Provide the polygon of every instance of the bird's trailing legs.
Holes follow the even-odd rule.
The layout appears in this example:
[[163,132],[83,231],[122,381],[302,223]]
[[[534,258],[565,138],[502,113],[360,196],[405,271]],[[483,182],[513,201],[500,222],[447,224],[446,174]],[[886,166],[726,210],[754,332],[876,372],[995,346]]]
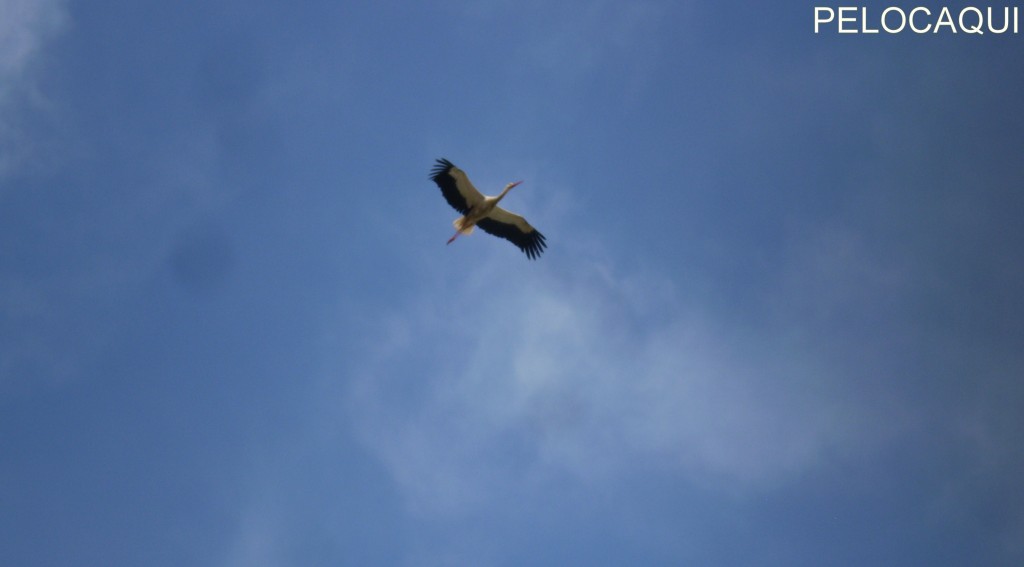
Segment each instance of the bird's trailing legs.
[[467,227],[466,217],[461,217],[453,222],[453,226],[457,229],[456,232],[447,242],[448,245],[455,240],[459,235],[464,234],[469,235],[474,231],[475,225],[470,223]]

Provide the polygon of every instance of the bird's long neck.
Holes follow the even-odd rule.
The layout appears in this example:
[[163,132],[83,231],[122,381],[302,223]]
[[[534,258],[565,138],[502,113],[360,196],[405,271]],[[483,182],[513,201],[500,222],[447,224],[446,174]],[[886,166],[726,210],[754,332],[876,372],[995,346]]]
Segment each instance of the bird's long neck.
[[516,183],[511,183],[507,185],[497,197],[496,196],[495,203],[496,203],[502,199],[510,190],[521,182],[514,182]]

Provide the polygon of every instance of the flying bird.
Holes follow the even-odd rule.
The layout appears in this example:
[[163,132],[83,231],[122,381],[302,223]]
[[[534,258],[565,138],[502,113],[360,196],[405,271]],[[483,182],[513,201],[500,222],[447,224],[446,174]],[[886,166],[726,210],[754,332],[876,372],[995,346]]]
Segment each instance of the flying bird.
[[526,254],[529,259],[537,259],[546,247],[545,237],[522,217],[497,206],[510,190],[523,182],[519,181],[507,184],[498,196],[486,196],[480,193],[469,180],[466,174],[446,159],[437,159],[429,177],[438,185],[447,202],[463,216],[453,222],[456,232],[448,241],[448,245],[462,234],[468,235],[472,233],[475,226],[479,226],[483,231],[510,241]]

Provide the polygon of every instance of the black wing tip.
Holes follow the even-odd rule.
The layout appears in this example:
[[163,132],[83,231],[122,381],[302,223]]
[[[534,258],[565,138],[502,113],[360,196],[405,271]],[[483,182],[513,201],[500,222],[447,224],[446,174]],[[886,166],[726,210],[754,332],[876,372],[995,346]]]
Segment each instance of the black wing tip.
[[537,260],[546,248],[546,240],[543,234],[535,230],[528,240],[521,248],[530,260]]
[[455,167],[454,164],[445,158],[438,158],[430,173],[430,179],[436,182],[438,178],[444,175],[451,169]]

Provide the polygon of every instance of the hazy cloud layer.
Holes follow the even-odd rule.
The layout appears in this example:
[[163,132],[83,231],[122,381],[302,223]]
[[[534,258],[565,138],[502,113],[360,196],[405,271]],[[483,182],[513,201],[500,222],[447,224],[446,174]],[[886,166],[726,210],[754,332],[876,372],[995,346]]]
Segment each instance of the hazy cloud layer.
[[45,42],[67,22],[62,0],[3,0],[0,4],[0,11],[3,15],[0,25],[0,73],[5,89],[10,87],[10,83],[24,72]]
[[[816,466],[827,455],[840,456],[868,449],[879,435],[862,408],[844,398],[838,384],[843,376],[807,347],[787,345],[784,338],[751,334],[716,323],[699,305],[681,299],[671,283],[655,275],[627,276],[610,267],[577,259],[558,276],[532,265],[513,276],[489,262],[495,273],[416,296],[402,312],[390,313],[375,334],[384,345],[358,371],[350,397],[360,435],[388,467],[420,512],[460,511],[487,504],[501,486],[517,486],[565,475],[586,483],[607,483],[631,474],[631,468],[655,467],[679,472],[690,482],[732,492],[765,489]],[[420,369],[411,376],[396,370],[411,365]],[[506,463],[499,455],[517,456]],[[437,358],[422,353],[449,353]]]
[[46,95],[37,90],[32,73],[33,67],[46,43],[68,24],[63,0],[0,0],[0,177],[5,175],[31,152],[34,140],[26,134],[23,119],[18,117],[18,113],[35,112],[46,106]]

